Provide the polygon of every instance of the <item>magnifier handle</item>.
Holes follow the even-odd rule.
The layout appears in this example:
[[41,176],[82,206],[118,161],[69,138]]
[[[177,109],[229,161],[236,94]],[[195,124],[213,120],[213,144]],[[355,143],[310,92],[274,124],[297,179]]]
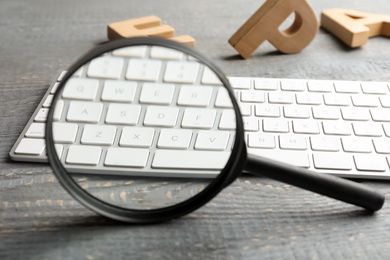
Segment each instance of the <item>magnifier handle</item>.
[[361,184],[348,180],[331,175],[322,173],[318,173],[301,168],[295,167],[287,164],[248,154],[245,170],[253,174],[264,176],[308,190],[342,201],[362,207],[370,211],[376,211],[382,208],[385,198],[383,194],[381,194],[370,188]]

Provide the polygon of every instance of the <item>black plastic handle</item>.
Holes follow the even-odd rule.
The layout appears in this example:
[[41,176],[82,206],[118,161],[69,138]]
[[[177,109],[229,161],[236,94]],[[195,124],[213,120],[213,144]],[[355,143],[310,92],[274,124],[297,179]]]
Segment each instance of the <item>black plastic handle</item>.
[[368,187],[358,183],[331,175],[322,173],[319,173],[296,167],[283,163],[253,155],[248,154],[245,170],[256,175],[261,175],[305,189],[323,195],[362,207],[370,211],[376,211],[382,208],[385,200],[385,196]]

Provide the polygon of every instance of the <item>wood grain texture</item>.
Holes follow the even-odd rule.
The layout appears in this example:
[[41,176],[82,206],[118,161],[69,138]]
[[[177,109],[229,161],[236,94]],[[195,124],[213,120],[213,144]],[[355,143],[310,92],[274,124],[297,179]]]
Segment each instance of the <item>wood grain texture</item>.
[[[0,259],[387,259],[390,254],[390,212],[389,201],[378,214],[370,215],[360,209],[264,178],[245,176],[240,178],[222,192],[211,202],[188,216],[165,223],[146,226],[122,224],[96,215],[75,202],[61,187],[53,175],[50,167],[44,164],[10,162],[8,153],[54,76],[69,66],[86,51],[98,43],[106,40],[106,25],[112,22],[154,14],[176,29],[177,34],[189,34],[198,40],[196,49],[208,56],[228,75],[269,77],[390,81],[389,40],[383,37],[373,38],[368,45],[352,50],[322,29],[305,51],[294,55],[280,55],[271,44],[265,43],[247,61],[240,58],[226,41],[234,32],[263,2],[251,1],[199,0],[135,1],[119,0],[114,2],[101,0],[90,1],[18,0],[2,0],[0,4],[0,130]],[[390,14],[390,7],[387,0],[377,0],[374,5],[368,1],[315,0],[310,2],[318,17],[323,10],[334,8],[362,9],[373,13]],[[362,181],[381,191],[390,199],[390,182]]]

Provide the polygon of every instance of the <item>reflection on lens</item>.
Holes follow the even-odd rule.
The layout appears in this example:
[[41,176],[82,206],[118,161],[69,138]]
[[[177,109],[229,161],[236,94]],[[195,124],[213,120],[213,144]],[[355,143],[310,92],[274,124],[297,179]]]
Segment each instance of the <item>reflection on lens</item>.
[[199,61],[183,52],[158,46],[133,46],[115,50],[95,58],[77,70],[65,84],[56,103],[53,119],[53,137],[57,154],[64,168],[85,191],[110,204],[129,209],[156,209],[174,205],[190,198],[202,191],[215,178],[225,166],[231,154],[236,127],[234,114],[228,93],[214,72]]

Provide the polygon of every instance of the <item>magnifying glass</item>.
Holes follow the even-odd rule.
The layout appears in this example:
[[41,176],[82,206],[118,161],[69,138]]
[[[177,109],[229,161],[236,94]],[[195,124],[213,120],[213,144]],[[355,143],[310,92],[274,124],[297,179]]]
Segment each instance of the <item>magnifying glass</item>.
[[110,42],[94,49],[81,58],[70,68],[58,87],[47,119],[46,138],[48,157],[55,174],[64,188],[78,201],[95,212],[113,219],[134,223],[152,223],[176,218],[191,212],[208,202],[245,171],[257,175],[265,176],[374,211],[380,210],[384,202],[384,196],[369,188],[357,183],[326,174],[317,173],[246,153],[244,126],[239,107],[235,99],[235,94],[223,73],[207,59],[196,51],[176,42],[159,38],[137,37]]

